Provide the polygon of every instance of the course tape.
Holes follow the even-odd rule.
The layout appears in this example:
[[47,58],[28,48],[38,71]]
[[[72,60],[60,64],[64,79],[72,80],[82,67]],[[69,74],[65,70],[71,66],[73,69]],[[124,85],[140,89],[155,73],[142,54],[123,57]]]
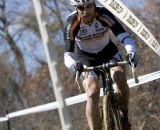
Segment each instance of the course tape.
[[[43,112],[53,110],[58,108],[58,106],[59,106],[57,101],[50,103],[42,105],[41,105],[34,107],[18,111],[7,114],[6,117],[2,117],[0,118],[0,122],[3,122],[15,117],[17,117],[30,114]],[[139,82],[137,85],[134,81],[134,79],[131,79],[127,81],[129,85],[130,88],[146,83],[160,78],[160,71],[156,71],[158,72],[155,72],[141,76],[139,78]],[[66,99],[66,103],[68,106],[71,105],[83,102],[87,100],[87,98],[86,94],[79,94],[81,95],[71,97]],[[101,88],[100,96],[103,96],[103,92]],[[114,87],[116,86],[114,85],[113,85]]]
[[99,2],[111,12],[118,18],[126,25],[135,33],[150,47],[160,56],[160,46],[158,42],[155,38],[142,22],[125,6],[120,0],[99,0]]

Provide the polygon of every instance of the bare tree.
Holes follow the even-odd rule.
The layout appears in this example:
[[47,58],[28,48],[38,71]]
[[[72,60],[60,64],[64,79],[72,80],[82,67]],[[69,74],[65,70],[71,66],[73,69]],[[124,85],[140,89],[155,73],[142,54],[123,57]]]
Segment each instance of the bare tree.
[[0,6],[2,13],[1,18],[0,16],[1,23],[4,25],[0,27],[1,31],[1,37],[5,39],[10,47],[10,48],[15,56],[19,66],[19,71],[21,75],[21,76],[25,76],[26,75],[25,66],[23,55],[21,51],[14,40],[14,39],[9,32],[10,21],[9,23],[6,12],[6,1],[4,0],[2,0],[2,2]]

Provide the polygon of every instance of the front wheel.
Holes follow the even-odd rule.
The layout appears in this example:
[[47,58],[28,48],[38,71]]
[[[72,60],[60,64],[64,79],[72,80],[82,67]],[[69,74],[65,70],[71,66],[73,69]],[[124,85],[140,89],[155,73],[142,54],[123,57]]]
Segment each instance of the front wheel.
[[118,106],[115,100],[113,100],[113,96],[115,95],[111,96],[112,95],[108,92],[107,91],[104,95],[103,100],[103,116],[104,126],[104,130],[122,130],[122,126],[121,119],[120,110],[119,112]]

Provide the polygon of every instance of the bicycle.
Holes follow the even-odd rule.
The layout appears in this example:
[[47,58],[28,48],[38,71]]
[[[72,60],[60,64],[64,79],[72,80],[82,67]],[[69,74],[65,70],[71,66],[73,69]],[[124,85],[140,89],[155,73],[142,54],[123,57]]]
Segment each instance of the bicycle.
[[[91,71],[97,71],[101,77],[102,78],[103,94],[103,113],[102,111],[103,115],[104,130],[122,130],[121,114],[120,111],[117,99],[117,95],[114,92],[113,85],[110,73],[110,69],[111,67],[120,66],[128,64],[128,62],[127,61],[123,61],[121,62],[111,62],[104,64],[98,66],[88,67],[84,69],[84,72]],[[79,78],[79,73],[77,73],[76,76],[76,83],[77,83],[79,88],[81,92],[85,92],[84,91],[81,84],[78,83],[80,83]],[[138,83],[139,82],[135,72],[134,65],[131,65],[133,77],[134,77],[136,83]]]

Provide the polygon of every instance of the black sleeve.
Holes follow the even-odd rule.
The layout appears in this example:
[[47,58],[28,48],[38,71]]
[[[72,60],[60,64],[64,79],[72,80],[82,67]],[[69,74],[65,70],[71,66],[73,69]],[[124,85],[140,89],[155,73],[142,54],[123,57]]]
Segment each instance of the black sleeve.
[[70,29],[72,22],[71,24],[70,18],[70,16],[67,20],[63,30],[64,34],[64,38],[65,48],[65,52],[74,52],[75,41],[74,38],[71,38]]
[[77,20],[77,14],[76,12],[74,13],[68,17],[67,21],[64,28],[64,36],[65,48],[65,52],[74,52],[75,41],[75,37],[78,32],[78,31],[80,28],[79,22]]
[[113,32],[115,36],[117,36],[122,33],[127,32],[125,30],[120,23],[116,20],[115,19],[115,23],[110,27],[112,28],[110,28],[112,32]]
[[100,10],[101,11],[103,16],[107,17],[108,20],[112,23],[110,27],[111,30],[114,34],[116,36],[122,33],[127,32],[125,30],[115,17],[110,11],[103,7],[101,7]]
[[75,41],[67,40],[65,40],[65,52],[74,52]]
[[111,30],[114,34],[116,36],[122,33],[126,32],[122,25],[120,24],[113,14],[110,13],[111,17],[114,22],[114,23],[110,28]]

